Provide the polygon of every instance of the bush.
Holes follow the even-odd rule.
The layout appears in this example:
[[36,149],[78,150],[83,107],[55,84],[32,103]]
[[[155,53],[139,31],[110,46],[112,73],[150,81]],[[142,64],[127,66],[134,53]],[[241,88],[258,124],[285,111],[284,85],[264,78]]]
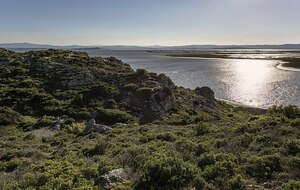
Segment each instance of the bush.
[[213,165],[211,165],[205,168],[203,172],[204,179],[208,180],[206,181],[211,181],[215,180],[219,178],[223,179],[226,177],[231,176],[235,173],[234,172],[233,170],[234,166],[233,162],[229,161],[220,161],[222,162],[217,162]]
[[295,141],[291,141],[287,143],[286,147],[286,151],[288,155],[292,155],[294,156],[300,153],[300,147],[299,143],[298,143]]
[[45,127],[51,126],[53,124],[54,118],[55,117],[44,115],[42,118],[38,119],[38,120],[34,127],[35,129]]
[[96,144],[93,148],[89,149],[87,149],[83,150],[84,155],[89,156],[102,155],[104,154],[107,146],[107,143],[105,142],[100,142]]
[[164,133],[161,133],[156,136],[156,139],[163,141],[165,141],[172,142],[176,140],[176,136],[172,133],[168,132]]
[[27,131],[32,130],[37,123],[37,119],[34,118],[30,116],[23,116],[20,118],[19,127],[20,127],[24,130]]
[[74,123],[71,125],[66,125],[64,126],[64,130],[65,132],[73,134],[78,135],[83,131],[85,127],[84,123]]
[[194,186],[196,190],[204,190],[206,185],[206,183],[202,176],[201,176],[198,174],[195,179],[194,182]]
[[265,156],[259,157],[254,157],[250,159],[250,162],[246,169],[246,173],[253,177],[259,182],[268,181],[266,180],[271,180],[274,173],[282,171],[282,167],[280,161],[280,157],[277,155],[269,155]]
[[0,107],[0,125],[6,125],[13,124],[17,124],[21,115],[17,112],[16,112],[10,108],[6,107]]
[[118,93],[117,89],[115,89],[115,87],[110,85],[106,83],[101,83],[91,88],[87,91],[85,92],[84,96],[84,100],[89,101],[90,99],[97,98],[106,98],[116,96]]
[[150,74],[148,73],[149,72],[144,69],[137,69],[135,73],[136,77],[143,79],[144,78],[149,78],[150,76]]
[[130,83],[126,85],[125,84],[124,88],[131,91],[134,91],[138,89],[138,85],[133,83]]
[[173,189],[182,189],[189,186],[193,180],[196,173],[196,171],[191,164],[189,164],[180,159],[176,157],[169,157],[165,155],[163,155],[150,159],[146,164],[143,170],[143,172],[139,177],[135,185],[135,189],[166,189],[164,190]]
[[66,126],[67,125],[70,125],[74,123],[76,121],[72,118],[67,118],[65,121]]
[[98,169],[97,169],[99,177],[101,175],[103,175],[107,173],[107,172],[112,170],[113,169],[117,167],[111,162],[111,161],[106,158],[101,157],[95,161],[98,163]]
[[234,190],[239,190],[244,189],[244,183],[242,177],[239,175],[234,176],[231,180],[230,178],[229,185],[229,189]]
[[194,129],[195,129],[195,132],[197,136],[201,136],[209,133],[209,127],[205,124],[198,124],[200,125],[196,125]]
[[129,114],[125,112],[118,109],[106,109],[98,108],[97,111],[97,115],[95,119],[97,123],[101,123],[105,124],[112,125],[116,123],[126,123],[134,119],[133,118],[130,114]]
[[208,151],[207,147],[202,144],[198,144],[196,148],[195,149],[195,155],[198,156],[199,156],[204,153]]
[[300,181],[298,180],[289,180],[287,183],[283,184],[283,190],[299,190],[300,188]]
[[290,124],[292,127],[296,127],[300,128],[300,118],[298,118],[293,120],[292,120]]
[[201,155],[198,159],[198,168],[199,166],[202,170],[203,169],[208,166],[211,165],[212,165],[216,162],[215,157],[212,153],[205,153]]
[[143,87],[136,90],[137,95],[145,99],[151,99],[151,97],[153,93],[153,89],[151,88],[145,87]]
[[296,106],[291,105],[289,106],[275,106],[269,109],[268,112],[270,114],[282,114],[288,118],[292,119],[299,118],[300,116],[300,109]]

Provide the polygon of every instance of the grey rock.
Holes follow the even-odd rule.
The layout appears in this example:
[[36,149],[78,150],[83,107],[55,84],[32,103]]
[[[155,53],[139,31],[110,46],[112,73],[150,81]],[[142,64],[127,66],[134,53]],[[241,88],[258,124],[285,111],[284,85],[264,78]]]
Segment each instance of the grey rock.
[[94,127],[93,133],[94,132],[103,133],[104,132],[112,130],[112,128],[104,125],[95,124]]
[[62,119],[58,116],[54,122],[53,121],[53,126],[51,126],[51,129],[54,130],[59,130],[63,127],[64,123],[64,120]]
[[264,182],[263,185],[264,188],[271,188],[271,183],[269,182]]
[[120,169],[115,169],[108,172],[107,174],[100,176],[99,181],[98,181],[100,186],[111,186],[122,183],[129,177],[128,172],[127,172],[122,168],[118,168]]
[[86,135],[92,132],[102,133],[108,131],[112,130],[112,128],[105,125],[96,124],[96,123],[95,119],[91,118],[87,123],[85,128],[82,133],[82,135]]
[[128,125],[125,123],[117,123],[113,125],[112,128],[126,127]]
[[207,99],[210,100],[215,100],[214,93],[212,89],[206,86],[199,88],[198,86],[195,90],[196,94],[202,96]]

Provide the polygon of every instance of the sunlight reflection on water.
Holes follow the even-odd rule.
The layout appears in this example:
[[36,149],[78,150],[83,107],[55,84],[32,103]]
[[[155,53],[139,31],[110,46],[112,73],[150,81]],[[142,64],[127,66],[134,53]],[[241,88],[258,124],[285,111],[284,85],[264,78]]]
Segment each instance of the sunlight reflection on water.
[[233,72],[234,72],[235,80],[236,83],[230,91],[236,95],[233,96],[237,96],[245,102],[252,105],[256,105],[256,101],[252,98],[260,96],[264,90],[264,86],[260,85],[262,84],[266,81],[268,81],[270,77],[271,78],[273,74],[270,70],[270,62],[263,60],[249,60],[242,59],[238,60],[232,60]]

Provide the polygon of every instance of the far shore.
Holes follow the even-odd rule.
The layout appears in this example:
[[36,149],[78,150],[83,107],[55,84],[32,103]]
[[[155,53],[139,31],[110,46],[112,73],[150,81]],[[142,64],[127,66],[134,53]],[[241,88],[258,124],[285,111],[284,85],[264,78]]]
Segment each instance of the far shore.
[[[238,56],[232,56],[237,54],[244,55],[257,55],[266,53],[271,55],[274,54],[291,53],[290,51],[286,51],[282,52],[281,51],[263,52],[220,52],[216,51],[212,52],[207,51],[209,52],[202,51],[204,52],[198,51],[168,51],[164,52],[159,52],[161,53],[165,53],[166,56],[176,57],[187,58],[210,58],[231,59],[247,59],[268,60],[276,60],[282,62],[276,66],[277,69],[291,71],[300,71],[300,57],[287,57],[277,58],[270,56],[270,58],[251,57],[245,56],[246,57]],[[292,52],[295,53],[300,53],[298,52]]]

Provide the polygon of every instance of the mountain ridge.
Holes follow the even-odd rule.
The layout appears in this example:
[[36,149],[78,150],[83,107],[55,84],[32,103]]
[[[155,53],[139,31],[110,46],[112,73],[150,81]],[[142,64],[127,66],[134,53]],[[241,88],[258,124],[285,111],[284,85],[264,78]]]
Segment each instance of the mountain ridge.
[[187,50],[196,49],[194,50],[201,49],[300,49],[300,44],[294,43],[296,44],[289,44],[291,43],[283,44],[279,44],[273,45],[269,44],[247,45],[248,44],[242,45],[218,45],[210,44],[198,45],[196,44],[192,45],[170,46],[152,45],[148,46],[128,45],[75,45],[77,44],[69,45],[58,45],[42,44],[38,44],[25,42],[23,43],[0,43],[0,47],[8,49],[73,49],[96,48],[100,48],[112,50],[168,50]]

